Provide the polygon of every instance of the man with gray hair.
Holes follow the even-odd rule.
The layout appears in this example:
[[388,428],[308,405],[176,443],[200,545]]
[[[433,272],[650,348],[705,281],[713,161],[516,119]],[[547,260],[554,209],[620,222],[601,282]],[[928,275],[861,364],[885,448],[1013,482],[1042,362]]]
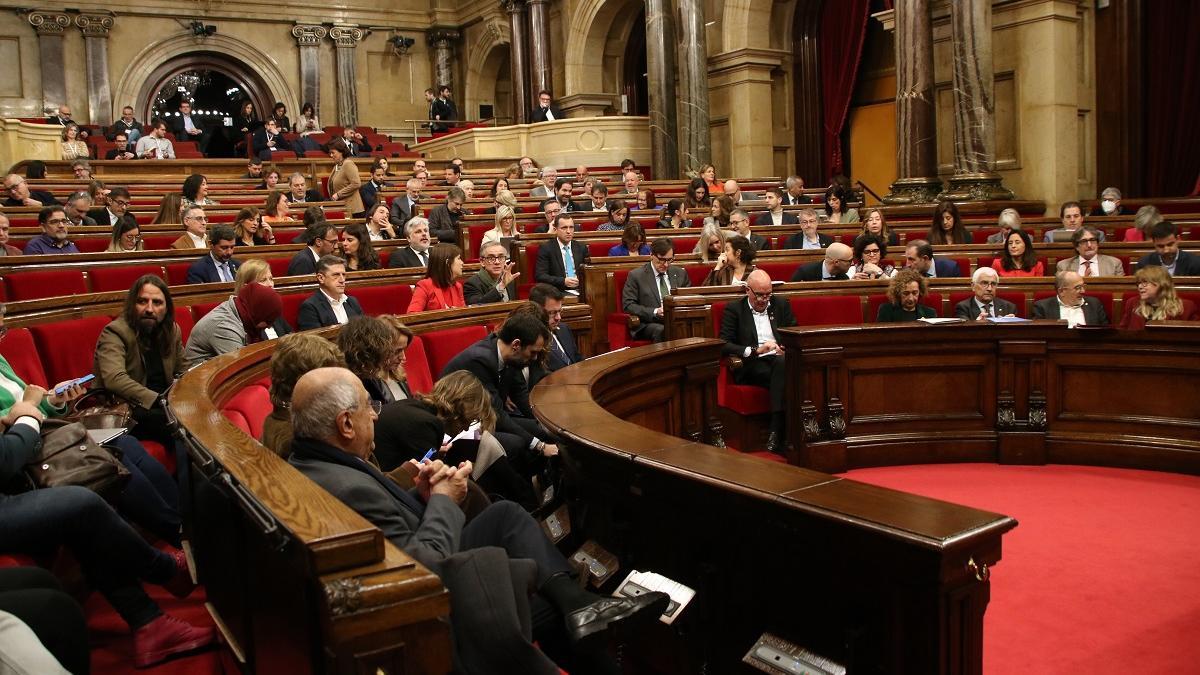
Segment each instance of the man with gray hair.
[[811,198],[807,197],[804,193],[805,186],[803,178],[797,175],[793,175],[788,177],[785,182],[786,193],[784,199],[784,205],[799,205],[812,203]]
[[509,259],[507,246],[498,241],[493,241],[482,246],[480,252],[481,268],[476,274],[465,282],[463,290],[465,300],[468,305],[485,304],[518,299],[516,279],[520,276],[520,272],[514,272],[515,263]]
[[[670,597],[658,591],[631,598],[599,597],[579,587],[566,560],[529,514],[513,501],[493,502],[468,523],[461,508],[473,464],[446,465],[440,459],[404,465],[414,476],[415,488],[406,491],[369,463],[374,445],[377,413],[359,379],[344,368],[319,368],[300,376],[292,395],[291,412],[293,433],[291,465],[381,529],[390,542],[440,576],[450,591],[456,666],[467,673],[473,663],[484,672],[556,673],[557,669],[531,642],[535,638],[543,642],[565,633],[571,645],[571,660],[590,665],[595,672],[621,672],[607,653],[607,628],[625,620],[654,621],[666,608]],[[521,570],[553,612],[538,612],[532,632],[515,617],[530,617],[526,596],[515,582]],[[515,566],[516,561],[532,561],[533,569]],[[496,584],[479,584],[484,574]]]
[[403,227],[416,215],[421,197],[422,183],[419,178],[409,178],[405,185],[406,193],[393,199],[390,209],[389,222],[396,227]]
[[78,191],[70,194],[66,200],[66,210],[67,216],[71,221],[74,226],[96,226],[97,224],[95,220],[87,215],[92,206],[93,201],[90,195],[84,191]]
[[429,215],[429,225],[430,233],[437,238],[440,243],[458,244],[458,230],[457,225],[460,218],[463,214],[463,206],[466,200],[465,194],[459,187],[450,187],[447,193],[446,202],[432,209]]
[[1033,319],[1066,320],[1070,329],[1079,325],[1096,326],[1104,326],[1109,324],[1107,313],[1099,300],[1093,297],[1085,296],[1086,285],[1082,276],[1077,271],[1059,271],[1055,276],[1056,296],[1034,302]]
[[999,280],[999,274],[992,267],[979,267],[972,276],[972,289],[974,293],[974,297],[963,300],[955,305],[955,316],[962,319],[984,321],[991,317],[1010,317],[1016,315],[1016,307],[1012,302],[996,297]]
[[322,198],[317,190],[307,188],[307,180],[303,174],[296,172],[291,175],[288,182],[289,192],[288,199],[292,204],[310,202],[322,202]]
[[551,166],[545,166],[540,170],[539,175],[540,184],[531,189],[529,195],[530,197],[545,198],[551,197],[555,195],[555,184],[558,178],[558,174],[556,168]]
[[429,221],[423,217],[417,216],[407,221],[404,226],[404,233],[409,245],[402,248],[394,249],[389,259],[388,268],[399,268],[428,267],[429,251],[431,239],[430,234]]
[[1121,206],[1122,195],[1121,191],[1115,187],[1107,187],[1101,192],[1100,199],[1100,203],[1091,211],[1089,215],[1094,216],[1104,216],[1127,215],[1133,212]]

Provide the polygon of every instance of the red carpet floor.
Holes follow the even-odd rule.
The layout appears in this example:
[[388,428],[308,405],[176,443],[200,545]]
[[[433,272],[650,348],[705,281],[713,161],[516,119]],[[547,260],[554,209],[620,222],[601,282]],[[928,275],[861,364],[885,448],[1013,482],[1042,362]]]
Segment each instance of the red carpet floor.
[[848,478],[1010,515],[1020,524],[1003,539],[1003,560],[992,570],[992,599],[986,614],[984,672],[990,675],[1015,673],[1116,674],[1200,673],[1200,506],[1200,477],[1155,472],[1068,466],[1017,467],[979,464],[890,467],[847,472]]
[[[132,637],[129,629],[99,593],[92,593],[84,606],[92,648],[91,663],[93,675],[219,675],[227,671],[223,668],[217,647],[198,653],[181,657],[147,669],[137,669],[133,666],[132,651]],[[213,622],[204,605],[204,591],[199,587],[187,599],[177,599],[158,586],[147,584],[143,587],[164,611],[194,625],[211,626]]]

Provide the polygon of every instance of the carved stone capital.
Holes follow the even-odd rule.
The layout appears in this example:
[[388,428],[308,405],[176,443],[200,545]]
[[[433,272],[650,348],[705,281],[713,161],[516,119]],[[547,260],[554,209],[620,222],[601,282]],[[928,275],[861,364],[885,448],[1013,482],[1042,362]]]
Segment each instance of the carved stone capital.
[[510,25],[496,16],[492,16],[484,22],[483,26],[486,33],[496,43],[506,43],[510,41]]
[[947,190],[938,195],[937,201],[979,201],[1008,200],[1015,199],[1014,193],[1002,184],[1002,179],[999,175],[989,172],[960,174],[949,178]]
[[936,198],[942,190],[942,181],[934,176],[927,178],[909,178],[899,179],[891,185],[891,192],[882,199],[883,203],[890,205],[899,205],[936,203]]
[[324,591],[332,614],[336,616],[353,613],[357,610],[361,602],[362,582],[357,578],[346,578],[332,581],[326,585]]
[[525,4],[520,0],[503,0],[501,3],[501,7],[507,12],[511,14],[519,14],[525,12]]
[[427,40],[430,45],[435,47],[440,46],[444,47],[449,46],[449,43],[459,40],[462,34],[457,30],[444,28],[434,28],[427,35]]
[[28,14],[28,20],[35,29],[39,35],[62,35],[67,27],[71,25],[71,17],[64,13],[49,11],[33,11]]
[[354,48],[365,36],[365,32],[362,28],[355,26],[339,26],[335,25],[329,31],[330,38],[333,39],[337,47],[342,48]]
[[299,46],[319,46],[321,40],[325,38],[329,33],[328,29],[323,26],[317,25],[312,25],[296,24],[291,31]]
[[76,16],[74,22],[77,27],[81,29],[84,37],[94,37],[107,38],[114,25],[115,20],[114,16],[101,14],[81,14]]

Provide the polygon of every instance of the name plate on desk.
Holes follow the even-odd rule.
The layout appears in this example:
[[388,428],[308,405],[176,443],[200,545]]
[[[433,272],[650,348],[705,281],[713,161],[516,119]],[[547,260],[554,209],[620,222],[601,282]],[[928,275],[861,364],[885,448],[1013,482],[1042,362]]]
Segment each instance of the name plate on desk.
[[743,658],[743,662],[763,672],[782,675],[845,675],[847,671],[845,667],[826,658],[814,654],[803,648],[768,633],[764,633]]

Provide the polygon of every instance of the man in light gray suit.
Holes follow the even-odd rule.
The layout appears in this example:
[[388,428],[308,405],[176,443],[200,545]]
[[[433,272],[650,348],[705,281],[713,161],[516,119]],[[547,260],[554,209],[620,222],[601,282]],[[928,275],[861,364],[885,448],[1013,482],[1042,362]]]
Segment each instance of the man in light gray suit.
[[1089,226],[1084,226],[1074,231],[1071,238],[1072,243],[1077,255],[1071,258],[1060,260],[1056,266],[1057,272],[1070,271],[1076,272],[1083,277],[1106,276],[1125,276],[1125,271],[1121,261],[1117,258],[1099,253],[1099,246],[1101,239],[1099,231]]
[[529,197],[546,198],[555,196],[555,186],[558,176],[557,171],[554,167],[546,166],[541,169],[539,175],[540,184],[534,187],[530,190]]
[[654,241],[651,247],[651,261],[628,275],[622,293],[622,307],[626,313],[638,317],[641,325],[631,333],[637,339],[659,342],[665,339],[665,328],[663,316],[663,299],[677,288],[691,286],[690,278],[684,269],[673,264],[675,257],[672,240],[664,237]]

